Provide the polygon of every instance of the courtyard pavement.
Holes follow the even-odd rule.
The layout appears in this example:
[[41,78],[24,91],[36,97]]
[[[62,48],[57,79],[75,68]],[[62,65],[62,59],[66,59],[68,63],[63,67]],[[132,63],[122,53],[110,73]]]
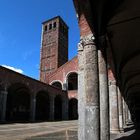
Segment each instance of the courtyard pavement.
[[[21,123],[5,124],[1,124],[0,127],[0,140],[77,140],[77,121],[61,121],[57,122],[49,122],[31,123]],[[140,131],[135,131],[132,125],[125,127],[125,133],[113,134],[111,134],[111,136],[110,140],[140,140]]]
[[77,130],[77,121],[60,121],[58,122],[49,122],[33,123],[21,123],[5,124],[1,124],[0,127],[0,140],[22,140],[29,139],[34,136],[43,135],[49,134],[56,133],[68,130]]

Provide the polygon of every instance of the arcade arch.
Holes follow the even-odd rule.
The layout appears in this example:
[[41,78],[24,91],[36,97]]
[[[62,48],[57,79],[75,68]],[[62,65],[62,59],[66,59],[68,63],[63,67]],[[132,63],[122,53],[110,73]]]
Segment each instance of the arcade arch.
[[48,93],[45,91],[41,91],[37,93],[36,100],[36,120],[41,121],[49,120],[50,108],[50,99]]
[[9,121],[29,121],[30,111],[30,92],[26,85],[25,85],[21,83],[14,83],[16,84],[12,84],[8,89],[7,101],[6,110],[6,120]]
[[78,74],[75,72],[70,72],[67,76],[67,82],[68,90],[77,90],[78,88]]

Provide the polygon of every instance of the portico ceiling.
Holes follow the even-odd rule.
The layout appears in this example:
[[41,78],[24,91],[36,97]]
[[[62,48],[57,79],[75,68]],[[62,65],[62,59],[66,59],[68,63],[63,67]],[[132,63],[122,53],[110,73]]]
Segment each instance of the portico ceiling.
[[[125,96],[129,94],[129,98],[131,96],[135,96],[136,98],[140,98],[140,0],[85,0],[84,2],[81,0],[74,0],[75,6],[76,4],[77,13],[81,14],[85,14],[85,17],[89,23],[89,25],[93,31],[94,31],[98,39],[98,37],[103,35],[107,35],[112,52],[115,66],[115,72],[116,78],[123,95]],[[136,94],[137,96],[134,95]]]

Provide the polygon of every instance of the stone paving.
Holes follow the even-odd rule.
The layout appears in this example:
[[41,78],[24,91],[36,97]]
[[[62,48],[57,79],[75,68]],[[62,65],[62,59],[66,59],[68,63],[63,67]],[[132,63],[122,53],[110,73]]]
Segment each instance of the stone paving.
[[[0,127],[0,140],[76,140],[78,139],[77,134],[77,121],[61,121],[57,122],[50,122],[32,123],[21,123],[5,124],[1,124]],[[140,140],[140,130],[135,131],[133,126],[127,126],[125,129],[125,133],[113,134],[111,134],[111,136],[110,140]]]
[[0,140],[21,140],[30,139],[32,137],[40,135],[40,136],[49,134],[61,132],[63,131],[77,129],[77,121],[62,121],[58,122],[49,122],[33,123],[28,123],[22,124],[24,123],[5,124],[1,124],[0,127]]

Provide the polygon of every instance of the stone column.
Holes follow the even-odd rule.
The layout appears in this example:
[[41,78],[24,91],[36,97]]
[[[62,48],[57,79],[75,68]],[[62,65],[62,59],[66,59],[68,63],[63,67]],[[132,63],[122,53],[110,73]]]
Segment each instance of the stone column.
[[122,133],[124,131],[123,126],[124,122],[123,117],[123,105],[122,96],[118,87],[118,104],[119,118],[119,128]]
[[85,111],[85,105],[86,107],[85,100],[85,87],[84,72],[84,50],[83,50],[84,48],[82,44],[80,42],[78,45],[78,112],[79,116],[78,123],[78,140],[85,140],[85,130],[86,132],[85,128],[86,130],[85,123],[86,116]]
[[99,87],[98,70],[98,53],[97,48],[94,42],[94,38],[93,34],[89,34],[89,35],[82,37],[84,36],[81,36],[80,47],[78,55],[79,63],[79,78],[78,82],[79,86],[78,91],[78,97],[79,103],[78,107],[79,111],[79,128],[78,139],[81,140],[94,140],[92,139],[98,140],[100,139],[99,130],[100,132],[99,123],[100,125],[99,119],[100,121],[99,110],[99,92],[98,85]]
[[131,115],[128,105],[126,104],[130,102],[128,100],[127,103],[125,101],[125,122],[127,126],[129,123],[132,123],[131,116]]
[[62,120],[68,120],[68,97],[64,97],[62,100]]
[[54,103],[54,97],[52,95],[50,98],[50,120],[53,121],[54,119],[54,108],[55,110]]
[[65,80],[62,87],[62,91],[63,90],[67,91],[67,84]]
[[110,85],[109,86],[109,93],[110,107],[110,131],[113,133],[118,133],[119,131],[119,121],[118,106],[118,102],[117,89],[116,82],[114,79],[113,81],[109,81]]
[[[103,140],[109,140],[110,138],[109,120],[109,101],[108,86],[107,69],[105,57],[106,57],[105,54],[106,56],[105,48],[101,48],[102,50],[103,51],[99,50],[98,51],[98,58],[99,74],[99,83],[100,99],[100,139]],[[103,47],[105,46],[100,46]],[[104,57],[103,55],[104,52]]]
[[36,96],[35,95],[31,95],[30,100],[30,121],[35,121],[35,117],[36,109]]
[[131,116],[130,109],[128,109],[128,123],[133,123]]
[[126,126],[126,115],[125,110],[126,112],[125,107],[126,109],[125,105],[126,106],[125,104],[125,100],[123,98],[123,126]]
[[126,126],[128,123],[128,107],[126,103],[126,101],[124,101],[124,122]]
[[6,108],[7,100],[7,96],[8,92],[5,90],[1,91],[2,102],[0,103],[2,103],[1,106],[2,104],[1,111],[1,121],[5,121],[6,117]]

